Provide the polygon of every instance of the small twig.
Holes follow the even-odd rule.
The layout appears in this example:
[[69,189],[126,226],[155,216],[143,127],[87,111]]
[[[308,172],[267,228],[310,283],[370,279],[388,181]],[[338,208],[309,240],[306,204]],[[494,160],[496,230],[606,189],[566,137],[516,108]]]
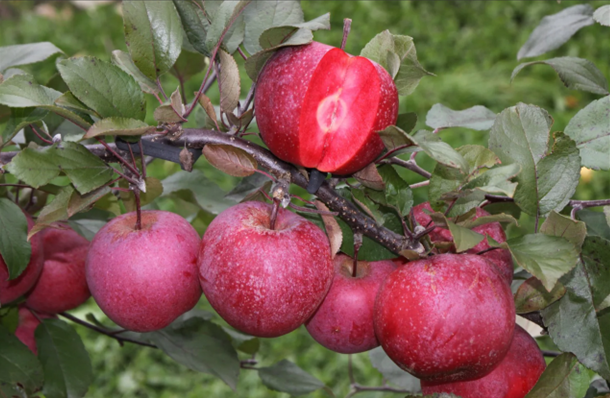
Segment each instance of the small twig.
[[345,50],[345,47],[351,28],[352,19],[346,18],[344,19],[343,36],[343,37],[340,49]]
[[157,78],[156,81],[156,83],[161,93],[165,99],[166,101],[168,98],[168,97],[165,92],[162,86],[159,78]]
[[138,170],[134,167],[120,155],[112,148],[102,139],[98,137],[95,137],[99,143],[103,145],[109,152],[117,158],[119,162],[126,166],[130,171],[138,177],[140,177],[140,174]]
[[546,350],[541,350],[543,354],[543,356],[550,357],[556,357],[562,354],[560,353],[562,352]]
[[239,108],[239,112],[238,116],[242,116],[247,110],[253,100],[256,87],[256,83],[253,83],[245,99],[243,104]]
[[279,210],[280,204],[280,200],[275,198],[273,198],[272,211],[271,210],[270,221],[270,228],[271,230],[275,230],[276,223],[277,217]]
[[128,145],[129,150],[133,166],[133,167],[137,169],[137,165],[134,153],[133,152],[131,145]]
[[492,247],[485,249],[475,254],[480,255],[481,255],[488,252],[498,249],[500,249],[500,247]]
[[238,47],[237,50],[240,55],[241,55],[244,60],[247,60],[248,58],[249,57],[245,55],[245,54],[241,48],[242,47]]
[[455,198],[448,207],[444,213],[445,216],[447,216],[454,206],[457,201],[457,198]]
[[135,230],[140,230],[142,229],[141,218],[141,206],[140,195],[140,191],[138,187],[134,187],[134,193],[136,205],[136,219]]
[[117,169],[110,165],[108,165],[114,172],[132,184],[137,186],[137,181],[123,173]]
[[146,179],[146,164],[144,151],[143,146],[141,138],[138,142],[140,151],[141,162],[142,178]]
[[37,137],[42,141],[47,144],[51,145],[54,143],[50,140],[48,140],[42,137],[37,130],[33,124],[30,124],[29,126]]
[[323,215],[332,216],[338,216],[339,214],[338,212],[326,211],[319,210],[315,209],[311,209],[306,207],[299,206],[292,203],[291,204],[290,202],[288,206],[298,211],[308,213]]
[[428,186],[430,184],[430,180],[426,180],[424,181],[410,185],[410,188],[413,189],[419,188],[421,187]]
[[158,101],[160,105],[163,105],[164,101],[162,100],[161,99],[158,95],[157,93],[153,93],[153,94]]
[[396,164],[394,165],[400,166],[415,172],[428,179],[431,179],[432,174],[419,166],[415,161],[411,160],[407,161],[394,157],[383,161],[383,163]]

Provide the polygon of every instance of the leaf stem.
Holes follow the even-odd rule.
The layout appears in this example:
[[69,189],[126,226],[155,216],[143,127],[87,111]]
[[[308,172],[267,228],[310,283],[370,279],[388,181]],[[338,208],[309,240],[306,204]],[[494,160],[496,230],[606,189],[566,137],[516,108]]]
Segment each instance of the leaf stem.
[[142,229],[141,220],[141,206],[140,195],[140,191],[138,187],[134,187],[134,193],[136,205],[136,219],[135,230],[140,230]]
[[145,157],[142,140],[140,139],[138,142],[140,151],[141,163],[142,178],[146,179],[146,164]]
[[120,155],[113,149],[102,139],[99,137],[95,137],[100,144],[102,144],[110,153],[116,157],[118,161],[124,165],[134,174],[135,174],[139,179],[140,175],[139,171],[128,162]]
[[37,137],[42,141],[47,144],[51,145],[54,143],[50,140],[48,140],[42,137],[37,130],[33,124],[30,124],[29,126]]
[[352,20],[348,18],[345,18],[344,20],[343,33],[343,37],[341,45],[341,50],[345,50],[345,46],[350,32],[351,30],[351,26]]
[[270,221],[270,228],[271,230],[275,230],[277,217],[279,210],[280,204],[280,200],[275,198],[273,198],[272,211],[271,210]]

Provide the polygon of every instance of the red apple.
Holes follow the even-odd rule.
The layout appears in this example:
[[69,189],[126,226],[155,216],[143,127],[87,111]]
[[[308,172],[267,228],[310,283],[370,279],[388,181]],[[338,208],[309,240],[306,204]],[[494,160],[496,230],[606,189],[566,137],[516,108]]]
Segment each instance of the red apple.
[[306,323],[307,330],[316,341],[328,349],[341,353],[357,353],[367,351],[380,345],[374,333],[373,322],[373,309],[376,295],[382,282],[396,267],[392,261],[381,261],[373,262],[359,261],[356,268],[356,276],[353,276],[353,259],[345,255],[339,255],[334,258],[335,275],[330,289],[324,300],[313,316]]
[[445,382],[478,378],[490,372],[504,357],[512,341],[515,318],[515,310],[511,290],[499,274],[484,257],[468,254],[442,254],[409,263],[393,271],[383,283],[376,300],[374,321],[376,334],[384,350],[397,365],[420,379],[438,382]]
[[[435,212],[432,208],[429,202],[424,202],[412,208],[413,217],[418,224],[425,228],[431,227],[435,225],[430,215],[423,210],[427,210],[430,214]],[[428,235],[432,243],[443,242],[453,242],[453,237],[449,230],[441,227],[435,227]]]
[[[32,313],[29,309],[22,305],[20,305],[18,315],[19,319],[17,328],[15,331],[15,336],[24,344],[37,356],[37,349],[35,337],[35,331],[40,322]],[[53,318],[56,316],[42,313],[37,313],[41,319]]]
[[69,310],[77,307],[86,301],[90,296],[85,275],[85,262],[90,242],[65,225],[64,229],[48,228],[41,232],[44,251],[44,264],[42,272],[37,282],[27,296],[26,305],[37,312],[49,313],[53,314]]
[[[42,270],[43,264],[43,250],[41,238],[38,233],[30,239],[31,251],[31,255],[30,260],[26,268],[16,279],[8,280],[9,276],[8,269],[4,261],[0,256],[0,305],[4,305],[20,297],[29,291],[36,282]],[[34,224],[30,216],[26,214],[28,231],[32,228]]]
[[383,143],[376,132],[396,122],[398,110],[398,94],[392,78],[384,68],[369,59],[359,56],[351,56],[340,49],[316,42],[304,46],[286,47],[278,51],[267,63],[258,78],[255,100],[257,122],[262,138],[273,153],[283,160],[305,167],[338,174],[351,174],[371,163],[384,149]]
[[218,314],[233,327],[251,335],[262,337],[276,337],[293,331],[305,322],[311,316],[327,294],[333,279],[333,268],[328,239],[322,230],[304,218],[284,209],[279,209],[274,229],[270,229],[271,206],[261,202],[245,202],[229,208],[216,217],[206,230],[199,252],[199,278],[205,295]]
[[524,398],[536,383],[546,366],[543,356],[536,342],[527,332],[517,325],[515,329],[513,340],[507,355],[491,373],[479,379],[468,381],[459,381],[442,384],[436,384],[422,380],[422,388],[423,394],[443,393],[452,393],[463,398]]
[[135,229],[136,219],[136,212],[124,214],[111,220],[97,233],[91,243],[86,261],[86,278],[92,295],[100,307],[109,318],[119,325],[127,329],[139,332],[147,332],[161,329],[168,325],[176,318],[194,307],[202,294],[197,277],[197,255],[200,239],[196,231],[185,219],[174,213],[150,210],[142,212],[141,230]]

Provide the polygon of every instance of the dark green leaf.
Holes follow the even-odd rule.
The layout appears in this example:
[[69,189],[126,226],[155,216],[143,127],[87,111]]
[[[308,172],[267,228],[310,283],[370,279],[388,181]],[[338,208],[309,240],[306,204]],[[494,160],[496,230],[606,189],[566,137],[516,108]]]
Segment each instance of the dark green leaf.
[[83,138],[86,139],[105,135],[120,136],[139,136],[151,133],[155,131],[155,126],[151,126],[139,120],[121,117],[111,117],[99,120],[91,126]]
[[565,86],[571,89],[586,91],[603,95],[608,94],[608,82],[600,70],[590,61],[585,59],[574,57],[559,57],[541,61],[535,61],[521,64],[514,69],[511,76],[511,82],[524,67],[536,64],[545,64],[551,66],[558,74]]
[[456,224],[450,220],[442,213],[433,213],[431,216],[436,226],[442,226],[449,229],[452,235],[454,243],[456,248],[456,252],[460,253],[472,248],[484,239],[484,236],[467,228]]
[[381,347],[377,347],[369,352],[369,356],[372,366],[380,372],[389,382],[409,391],[415,393],[421,391],[420,381],[416,378],[398,367],[385,353]]
[[1,132],[1,145],[3,146],[8,145],[18,132],[29,125],[40,121],[47,116],[48,112],[44,109],[40,108],[13,108],[9,110],[11,114],[9,119]]
[[[120,50],[114,50],[112,53],[112,62],[128,74],[131,75],[140,86],[141,90],[150,94],[155,94],[160,92],[160,90],[156,83],[142,72],[135,64],[130,55]],[[191,4],[191,1],[178,1],[182,4]]]
[[27,240],[27,221],[26,217],[19,207],[7,198],[0,198],[0,253],[8,270],[9,279],[15,279],[24,271],[30,261],[31,253],[31,245]]
[[27,107],[35,107],[43,105],[54,105],[54,101],[61,96],[61,92],[37,84],[30,75],[16,75],[3,82],[0,86],[0,103],[10,107],[20,108]]
[[[244,8],[250,4],[251,0],[241,0],[239,1],[224,1],[217,5],[216,9],[212,16],[212,22],[207,32],[205,45],[208,50],[212,51],[217,45],[223,33],[229,26],[237,20]],[[208,5],[206,4],[206,10]]]
[[33,148],[29,147],[24,149],[12,159],[11,163],[5,166],[10,173],[15,175],[18,179],[22,180],[29,185],[37,188],[48,183],[54,178],[59,175],[60,170],[58,168],[54,158],[54,153],[55,147]]
[[532,276],[519,286],[514,296],[515,305],[517,314],[522,314],[542,310],[561,298],[566,293],[566,289],[559,281],[549,293],[538,279]]
[[594,10],[589,4],[582,4],[569,7],[555,14],[544,17],[532,33],[525,44],[520,49],[516,58],[519,59],[538,56],[555,49],[559,47],[566,42],[574,34],[583,27],[591,25],[595,22],[592,17]]
[[[197,1],[197,3],[193,1],[173,0],[175,6],[181,21],[188,40],[195,50],[202,54],[209,56],[211,55],[209,50],[206,46],[206,39],[207,31],[210,27],[210,23],[203,10],[204,6],[203,2]],[[204,5],[207,7],[209,3]]]
[[22,387],[26,394],[32,394],[42,386],[44,381],[43,371],[40,363],[34,354],[22,343],[18,339],[15,335],[7,330],[0,323],[0,391],[6,386],[9,388],[18,384]]
[[80,337],[74,329],[65,322],[58,319],[45,319],[38,327],[35,333],[39,356],[44,372],[45,381],[43,391],[46,397],[51,398],[61,397],[72,398],[84,397],[90,385],[93,381],[93,373],[89,356]]
[[594,14],[593,15],[593,19],[600,24],[606,26],[610,26],[610,5],[604,5],[595,10]]
[[269,367],[263,367],[258,370],[259,376],[266,387],[272,390],[289,393],[291,395],[304,395],[315,391],[326,386],[322,382],[305,371],[293,363],[287,360],[283,360]]
[[270,182],[269,178],[259,173],[255,173],[251,175],[243,178],[226,196],[227,199],[237,202],[241,201],[246,197],[250,195],[264,186],[268,182]]
[[226,198],[224,193],[215,183],[211,181],[201,172],[197,170],[191,172],[181,171],[170,176],[162,181],[164,196],[174,193],[178,194],[188,192],[193,194],[188,197],[189,201],[196,203],[203,209],[214,214],[218,214],[236,203]]
[[403,132],[410,133],[414,129],[417,122],[417,114],[413,112],[409,112],[407,113],[399,114],[396,122],[396,126],[400,128]]
[[232,343],[234,348],[249,355],[253,355],[257,353],[260,347],[260,339],[256,337],[245,334],[233,329],[227,327],[223,327],[223,330],[231,337]]
[[377,170],[382,178],[385,185],[385,196],[387,204],[393,207],[403,216],[408,215],[413,203],[413,195],[408,183],[404,180],[402,178],[391,165],[384,165]]
[[[123,2],[123,15],[125,39],[129,52],[134,63],[143,74],[154,81],[172,67],[180,54],[183,40],[182,25],[173,3],[169,1],[155,1],[151,2],[131,0]],[[105,116],[116,116],[114,115],[101,115]],[[119,116],[130,116],[128,115],[115,115]]]
[[604,216],[604,213],[594,211],[586,209],[582,209],[575,214],[577,214],[577,218],[586,223],[587,231],[588,236],[598,236],[610,240],[610,225]]
[[246,23],[244,45],[246,50],[251,54],[255,54],[263,49],[259,43],[259,39],[263,32],[271,28],[281,26],[290,26],[304,22],[304,16],[299,1],[291,0],[274,0],[270,1],[254,1],[244,12],[244,19]]
[[240,366],[236,351],[233,347],[229,337],[220,326],[198,317],[194,317],[183,320],[179,320],[162,330],[146,334],[151,340],[171,358],[193,370],[214,375],[222,380],[232,388],[236,389]]
[[272,27],[266,30],[260,35],[259,42],[262,49],[271,49],[291,39],[293,35],[300,31],[310,31],[322,29],[330,30],[330,14],[326,14],[308,22],[296,23],[285,26]]
[[[359,260],[368,261],[377,261],[395,258],[396,254],[390,251],[382,245],[375,241],[365,236],[363,238],[363,243],[358,254]],[[341,249],[342,252],[352,257],[354,253],[354,245],[353,232],[349,226],[341,219],[337,219],[337,220],[342,231],[343,239]],[[402,225],[398,217],[392,209],[391,212],[385,213],[383,215],[383,221],[382,225],[398,233],[402,233]]]
[[0,72],[3,72],[11,67],[30,64],[40,62],[45,60],[53,55],[63,53],[63,51],[58,48],[53,44],[49,42],[39,42],[37,43],[33,43],[0,47]]
[[587,234],[586,224],[583,222],[577,221],[552,211],[542,225],[540,231],[541,232],[547,235],[558,236],[562,237],[573,243],[577,248],[581,247]]
[[72,110],[77,112],[86,113],[94,116],[99,117],[96,112],[90,109],[84,104],[75,97],[70,91],[63,93],[60,97],[55,100],[55,105]]
[[591,288],[594,306],[597,312],[599,312],[610,307],[610,257],[610,241],[604,239],[599,237],[587,237],[584,243],[581,255],[587,274]]
[[[117,66],[93,57],[84,57],[66,59],[58,62],[57,66],[60,73],[73,95],[104,118],[115,116],[143,119],[145,115],[145,101],[139,85],[134,78]],[[155,2],[155,4],[166,4],[166,2]],[[133,3],[129,1],[125,3]]]
[[478,130],[489,130],[493,125],[496,115],[494,112],[483,106],[474,106],[470,108],[459,111],[455,111],[441,104],[435,104],[428,112],[426,118],[426,125],[434,129],[452,127],[463,127]]
[[610,141],[610,126],[608,123],[608,116],[610,113],[610,95],[592,102],[574,116],[565,128],[565,133],[575,141],[577,146],[580,151],[582,165],[597,170],[610,170]]
[[537,383],[524,398],[581,398],[586,394],[591,378],[590,372],[578,362],[577,358],[572,353],[563,353],[551,362],[540,377]]

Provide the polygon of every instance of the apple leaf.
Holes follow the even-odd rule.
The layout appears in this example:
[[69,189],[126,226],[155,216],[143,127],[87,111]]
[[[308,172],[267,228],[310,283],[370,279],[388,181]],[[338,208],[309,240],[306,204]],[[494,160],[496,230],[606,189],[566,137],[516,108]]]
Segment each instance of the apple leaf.
[[373,367],[379,371],[383,376],[386,379],[391,383],[410,392],[417,393],[421,391],[420,381],[416,378],[400,368],[388,357],[381,347],[378,347],[369,351],[369,358]]
[[0,47],[0,73],[12,67],[31,64],[43,61],[56,54],[63,54],[63,51],[50,42],[36,42],[38,43],[33,43]]
[[196,169],[191,172],[180,171],[169,176],[162,181],[163,189],[163,196],[172,195],[182,198],[191,203],[194,203],[204,210],[216,215],[237,203],[225,197],[226,193],[210,180],[200,171]]
[[[331,253],[332,259],[338,253],[341,247],[343,237],[341,229],[339,225],[334,216],[330,215],[321,215],[330,244]],[[330,211],[323,202],[316,200],[315,205],[318,210],[328,212]]]
[[90,358],[79,335],[72,326],[58,319],[45,319],[36,329],[35,334],[38,351],[38,356],[41,362],[44,373],[44,380],[43,393],[48,397],[83,397],[86,393],[94,378]]
[[105,135],[120,136],[139,136],[151,133],[155,131],[155,126],[151,126],[139,120],[122,117],[110,117],[99,120],[92,125],[84,136],[83,138],[86,139]]
[[538,279],[532,276],[519,286],[514,296],[515,305],[517,314],[522,314],[542,310],[561,298],[566,292],[566,288],[558,281],[549,293]]
[[135,65],[146,76],[154,81],[173,66],[181,51],[183,36],[181,22],[173,3],[169,1],[150,2],[133,0],[123,2],[123,15],[125,39],[127,47]]
[[603,213],[597,212],[590,210],[586,209],[582,209],[576,213],[578,219],[582,221],[586,224],[587,230],[587,234],[590,236],[598,236],[608,240],[610,240],[610,222],[605,218]]
[[305,22],[289,24],[290,25],[272,27],[266,30],[260,35],[259,42],[262,49],[269,49],[287,41],[293,35],[300,30],[313,31],[324,29],[325,30],[330,30],[330,13],[327,13],[313,20]]
[[491,214],[493,215],[479,217],[475,219],[473,218],[464,219],[460,217],[456,220],[456,224],[471,229],[485,224],[497,222],[505,222],[512,223],[518,226],[518,221],[512,215],[501,213],[497,214]]
[[185,319],[179,319],[164,329],[146,334],[147,337],[169,356],[176,361],[195,371],[211,374],[219,378],[233,389],[236,389],[240,366],[237,354],[228,335],[221,327],[200,317],[192,317]]
[[407,133],[411,133],[411,132],[415,127],[417,123],[418,118],[416,113],[412,112],[406,112],[408,113],[399,114],[397,118],[396,125],[398,127],[403,131]]
[[352,176],[363,185],[368,188],[381,191],[385,189],[385,184],[374,163],[371,163],[363,169],[353,174]]
[[594,24],[593,16],[594,10],[592,6],[588,4],[582,4],[569,7],[553,15],[545,16],[534,30],[526,42],[520,49],[517,55],[518,60],[525,58],[538,56],[555,49],[567,42],[570,37],[583,27]]
[[576,142],[576,146],[580,151],[581,161],[583,166],[597,170],[610,170],[610,158],[607,153],[610,153],[610,126],[608,123],[608,116],[610,113],[610,96],[606,96],[589,104],[572,118],[565,129],[565,133]]
[[208,144],[203,149],[203,154],[211,165],[227,174],[237,177],[245,177],[253,174],[257,169],[258,165],[255,159],[250,155],[244,151],[238,148],[226,145],[216,145]]
[[273,0],[272,1],[254,2],[244,11],[245,31],[244,45],[246,50],[251,54],[255,54],[263,49],[260,44],[259,40],[264,31],[274,27],[295,25],[304,22],[304,15],[298,0]]
[[186,111],[180,92],[180,88],[179,87],[171,94],[169,103],[165,103],[156,108],[153,116],[156,121],[162,123],[177,123],[181,122],[185,120],[183,116]]
[[[113,50],[111,58],[113,63],[135,79],[135,81],[139,84],[142,91],[149,94],[158,94],[160,90],[157,84],[152,79],[147,76],[137,67],[129,54],[119,50]],[[181,1],[178,3],[191,4],[191,2],[185,2]]]
[[95,116],[99,119],[99,115],[94,111],[89,108],[75,97],[70,91],[63,93],[60,97],[55,100],[55,105],[77,112],[85,113],[91,115]]
[[549,235],[562,237],[573,243],[576,247],[580,249],[587,234],[586,224],[584,222],[573,220],[570,218],[559,214],[554,211],[552,211],[544,222],[541,227],[540,232]]
[[582,398],[587,392],[591,378],[591,374],[584,366],[580,364],[575,356],[570,353],[563,353],[552,361],[545,370],[534,387],[524,398]]
[[413,204],[413,193],[408,184],[396,171],[391,165],[384,165],[377,170],[382,178],[385,185],[385,190],[384,192],[387,205],[396,209],[400,215],[404,216],[408,215]]
[[[145,182],[146,192],[140,192],[140,205],[144,206],[153,202],[158,197],[162,195],[163,191],[163,186],[160,180],[153,177],[146,177]],[[131,192],[121,192],[120,197],[124,204],[127,211],[130,212],[137,210],[134,193],[130,191]],[[125,180],[120,180],[119,185],[127,188],[128,184]]]
[[[392,252],[377,242],[363,235],[363,243],[358,254],[358,259],[364,261],[377,261],[395,258],[396,254]],[[341,247],[341,251],[351,257],[354,255],[354,239],[352,230],[342,219],[337,219],[343,234],[343,242]],[[402,225],[397,215],[394,213],[383,213],[383,225],[397,233],[402,233]]]
[[608,282],[610,279],[610,257],[607,256],[610,251],[610,241],[599,237],[588,237],[584,242],[581,258],[584,264],[591,287],[593,302],[595,309],[598,313],[606,308],[610,307],[610,285]]
[[[207,32],[205,45],[209,51],[216,47],[226,28],[228,33],[231,29],[230,24],[237,25],[235,22],[243,17],[239,16],[251,2],[251,0],[243,0],[239,1],[210,2],[212,3],[216,3],[215,9],[210,13],[212,16],[212,22]],[[210,11],[208,2],[205,5],[206,11]],[[231,36],[227,33],[224,40]],[[222,41],[226,44],[226,41]]]
[[[141,120],[145,117],[145,101],[139,85],[134,78],[117,66],[93,57],[87,57],[65,59],[58,62],[57,67],[60,73],[73,95],[104,118],[115,116],[133,118]],[[131,1],[124,4],[138,3],[135,1]]]
[[17,278],[26,268],[30,260],[31,254],[31,245],[27,240],[27,221],[26,217],[19,207],[7,198],[0,198],[0,253],[8,271],[9,280]]
[[[172,0],[181,20],[187,38],[189,42],[196,51],[207,56],[211,55],[208,47],[206,47],[206,40],[207,32],[210,26],[210,22],[205,14],[203,3],[202,1],[194,1]],[[208,4],[205,4],[205,8],[208,9]]]
[[5,80],[0,86],[0,104],[15,108],[34,107],[45,105],[50,106],[54,105],[54,101],[61,96],[60,92],[38,84],[34,81],[33,77],[29,75],[17,75]]
[[[260,339],[256,337],[249,335],[243,333],[228,327],[222,327],[223,331],[231,338],[232,344],[235,349],[250,355],[253,355],[257,353],[260,347]],[[210,320],[213,315],[209,312]]]
[[[593,19],[600,24],[606,26],[610,26],[610,5],[604,5],[595,10],[594,14],[593,15]],[[2,69],[1,67],[0,70]]]
[[571,89],[586,91],[603,95],[609,94],[608,89],[608,82],[600,70],[590,61],[585,59],[574,57],[559,57],[546,60],[523,63],[517,66],[513,71],[511,77],[511,82],[521,70],[528,66],[538,64],[545,64],[551,66],[558,74],[565,86]]
[[5,388],[11,388],[19,385],[26,394],[33,394],[42,387],[44,381],[43,371],[40,363],[37,357],[12,333],[0,324],[0,391]]
[[4,125],[0,133],[1,139],[0,145],[4,146],[8,145],[10,142],[20,130],[30,125],[39,122],[49,114],[47,110],[40,108],[12,108],[9,110],[10,116],[8,120]]
[[451,232],[457,253],[461,253],[474,247],[484,239],[484,236],[465,227],[461,226],[446,218],[446,216],[442,213],[432,213],[430,215],[435,225],[448,228]]
[[578,249],[573,243],[564,238],[537,233],[525,235],[514,239],[510,239],[506,242],[501,244],[501,247],[509,249],[514,259],[519,265],[541,281],[547,291],[551,291],[559,278],[573,269],[578,261]]
[[256,173],[249,176],[242,178],[241,180],[226,196],[227,199],[232,200],[236,202],[241,202],[243,199],[256,192],[260,189],[266,186],[266,184],[271,182],[269,178],[260,173]]
[[231,113],[239,105],[240,89],[241,88],[239,70],[237,64],[232,56],[223,50],[219,50],[218,54],[221,65],[220,74],[218,83],[220,94],[220,106],[222,111],[226,113]]
[[428,112],[426,116],[426,125],[434,129],[453,127],[463,127],[481,131],[491,129],[497,114],[485,107],[480,105],[459,111],[455,111],[439,103],[434,105]]
[[[379,209],[379,203],[375,202],[366,194],[367,190],[355,189],[351,189],[352,197],[353,202],[369,216],[379,224],[382,225],[383,223],[383,213]],[[382,204],[387,205],[384,197],[382,201],[381,200]]]
[[293,395],[305,395],[325,387],[324,383],[311,375],[293,363],[287,360],[283,360],[269,367],[263,367],[258,369],[259,376],[264,385],[271,390],[283,392]]

